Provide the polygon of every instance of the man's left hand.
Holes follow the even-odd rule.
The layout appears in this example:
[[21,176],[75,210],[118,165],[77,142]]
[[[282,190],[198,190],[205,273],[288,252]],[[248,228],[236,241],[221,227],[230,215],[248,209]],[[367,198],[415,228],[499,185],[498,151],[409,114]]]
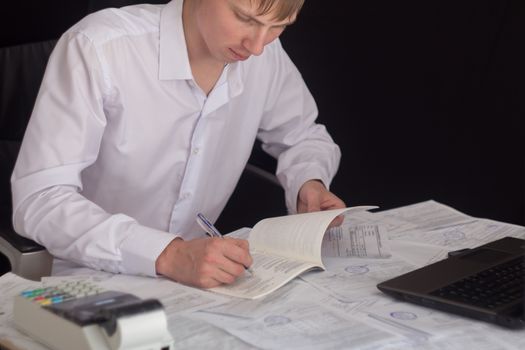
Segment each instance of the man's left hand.
[[323,183],[317,180],[309,180],[303,184],[298,193],[297,210],[298,213],[302,213],[319,211],[342,208],[346,207],[345,203],[333,193],[327,190]]

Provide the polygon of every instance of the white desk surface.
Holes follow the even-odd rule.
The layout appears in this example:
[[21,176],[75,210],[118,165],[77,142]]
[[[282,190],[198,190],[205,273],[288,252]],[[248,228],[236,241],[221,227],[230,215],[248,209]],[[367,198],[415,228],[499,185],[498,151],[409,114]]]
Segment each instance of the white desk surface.
[[[42,279],[43,285],[53,285],[64,280],[87,279],[105,288],[133,293],[144,298],[157,298],[164,304],[170,331],[174,338],[177,349],[390,349],[525,349],[525,330],[511,330],[394,300],[380,293],[375,286],[380,282],[405,272],[443,258],[448,251],[476,246],[506,236],[525,238],[525,227],[471,217],[433,200],[377,213],[364,213],[355,219],[359,222],[380,224],[387,231],[392,257],[379,259],[355,258],[326,258],[327,270],[307,272],[273,293],[261,299],[251,300],[228,298],[212,292],[186,287],[165,279],[118,275],[90,270],[59,261],[55,264],[53,276]],[[27,281],[9,273],[0,278],[0,342],[14,344],[16,348],[34,350],[47,348],[14,329],[12,319],[12,297],[22,290],[42,286],[39,282]]]

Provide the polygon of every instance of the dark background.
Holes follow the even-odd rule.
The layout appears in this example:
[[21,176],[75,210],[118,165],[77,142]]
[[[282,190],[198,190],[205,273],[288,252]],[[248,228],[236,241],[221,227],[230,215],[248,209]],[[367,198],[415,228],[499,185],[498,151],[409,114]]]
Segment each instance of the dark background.
[[[320,111],[319,121],[325,124],[343,151],[341,169],[330,188],[350,205],[373,204],[385,209],[431,199],[447,204],[470,215],[525,225],[525,53],[525,0],[392,1],[388,0],[363,1],[307,0],[298,21],[281,36],[283,45],[302,73],[316,100]],[[22,2],[4,1],[0,16],[0,47],[8,46],[58,37],[66,29],[85,15],[100,8],[142,2],[138,1],[26,0]],[[238,191],[224,213],[237,218],[236,225],[251,226],[266,214],[250,212],[259,202],[276,203],[264,189],[254,187],[253,192]],[[223,228],[230,230],[231,221],[223,219]],[[275,212],[283,207],[275,204]]]

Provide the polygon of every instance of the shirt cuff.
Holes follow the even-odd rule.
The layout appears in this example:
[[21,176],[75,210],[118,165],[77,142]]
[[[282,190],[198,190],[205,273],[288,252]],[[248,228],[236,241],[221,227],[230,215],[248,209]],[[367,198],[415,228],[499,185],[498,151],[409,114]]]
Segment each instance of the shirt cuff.
[[286,199],[286,203],[289,213],[293,214],[297,213],[297,200],[300,189],[304,183],[310,180],[320,180],[328,190],[331,182],[331,177],[320,169],[318,170],[311,168],[309,169],[305,169],[299,173],[297,175],[290,183],[285,195]]
[[171,233],[158,230],[137,224],[134,229],[131,235],[126,238],[122,243],[120,247],[122,262],[123,273],[128,274],[157,277],[155,265],[158,257],[169,243],[178,236]]

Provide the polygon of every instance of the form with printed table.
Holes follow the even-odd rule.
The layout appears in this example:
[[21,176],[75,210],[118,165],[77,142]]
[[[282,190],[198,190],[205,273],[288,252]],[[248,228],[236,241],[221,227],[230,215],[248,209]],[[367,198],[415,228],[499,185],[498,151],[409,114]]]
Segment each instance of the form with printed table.
[[[323,256],[365,256],[369,254],[375,256],[389,256],[385,237],[381,238],[379,225],[355,227],[352,223],[352,213],[378,208],[373,206],[360,206],[356,207],[276,217],[262,220],[256,224],[249,234],[249,239],[251,254],[253,258],[252,273],[246,275],[230,285],[212,288],[213,291],[231,296],[252,299],[260,298],[276,290],[294,278],[311,269],[325,269],[323,262]],[[343,223],[329,229],[330,224],[337,216],[342,216]]]

